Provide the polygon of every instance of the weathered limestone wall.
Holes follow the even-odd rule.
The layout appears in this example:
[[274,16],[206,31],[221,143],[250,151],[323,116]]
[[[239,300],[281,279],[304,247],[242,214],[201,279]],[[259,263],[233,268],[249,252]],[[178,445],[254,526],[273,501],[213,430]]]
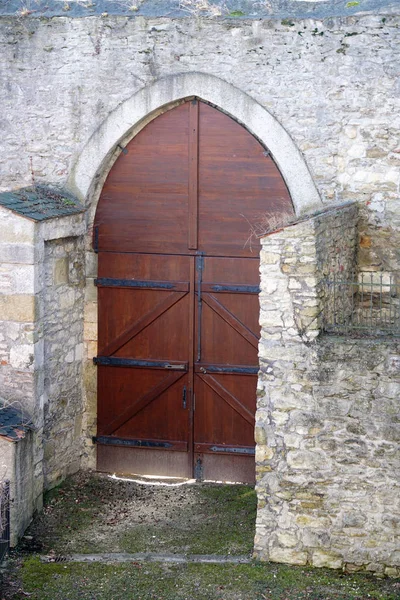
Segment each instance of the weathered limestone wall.
[[[259,504],[256,545],[259,557],[301,564],[362,567],[393,574],[400,561],[393,549],[398,516],[394,482],[396,442],[393,424],[397,416],[394,399],[398,389],[398,347],[383,340],[379,346],[364,340],[346,341],[320,336],[324,289],[320,281],[328,273],[350,273],[356,252],[361,270],[400,271],[400,228],[399,167],[400,16],[380,15],[317,20],[291,20],[179,19],[114,16],[79,18],[0,18],[0,103],[2,111],[1,191],[42,182],[64,187],[74,181],[74,166],[91,137],[114,110],[140,90],[158,80],[183,73],[203,72],[228,82],[256,100],[282,124],[305,159],[325,205],[354,199],[360,207],[359,240],[354,230],[354,207],[296,225],[265,239],[262,260],[260,394],[256,433]],[[84,466],[95,465],[90,434],[95,433],[96,405],[96,372],[91,360],[97,351],[96,257],[90,248],[90,236],[85,236],[85,307],[84,338],[79,320],[83,309],[83,217],[56,219],[38,225],[0,208],[0,384],[3,397],[18,401],[31,413],[35,428],[32,440],[33,498],[40,498],[44,477],[48,487],[79,466],[79,453]],[[92,219],[97,198],[92,194],[86,200]],[[82,339],[84,391],[80,390]],[[105,164],[99,179],[104,177],[110,164]],[[120,122],[121,136],[129,135]]]
[[32,432],[17,444],[6,442],[13,447],[12,494],[19,501],[13,517],[13,540],[26,527],[34,510],[41,507],[44,486],[51,487],[67,474],[77,470],[80,465],[81,445],[80,438],[82,407],[82,382],[81,375],[83,323],[84,269],[83,235],[86,229],[83,214],[53,219],[38,223],[0,207],[0,388],[2,397],[24,412],[32,422]]
[[362,206],[362,251],[360,257],[366,269],[393,269],[399,262],[398,252],[400,219],[399,180],[399,105],[400,71],[399,17],[380,14],[311,20],[254,20],[187,18],[176,19],[115,16],[40,19],[30,18],[0,18],[0,53],[4,70],[0,75],[0,100],[4,116],[0,165],[2,189],[30,185],[33,181],[64,186],[71,178],[76,161],[89,138],[112,111],[139,90],[158,79],[179,73],[204,72],[227,81],[248,94],[269,110],[285,128],[303,155],[325,203],[357,200]]
[[38,260],[37,251],[35,246],[36,228],[35,223],[26,219],[22,219],[10,211],[0,207],[0,366],[0,387],[2,397],[16,401],[21,401],[27,409],[33,409],[34,381],[33,363],[37,338],[35,327],[35,322],[37,311],[37,301],[35,295],[38,290],[38,283],[35,266]]
[[44,299],[44,386],[45,390],[43,439],[44,443],[44,461],[45,489],[53,486],[70,473],[78,470],[80,466],[82,417],[83,410],[82,397],[83,316],[85,276],[83,237],[75,237],[46,242],[44,261],[45,278]]
[[364,569],[394,575],[400,572],[399,536],[400,500],[399,406],[397,400],[400,395],[400,344],[386,339],[351,339],[320,335],[321,311],[324,301],[321,280],[325,273],[335,271],[347,276],[354,266],[356,242],[356,211],[351,206],[285,229],[264,239],[261,260],[261,324],[259,396],[256,432],[257,485],[259,502],[255,548],[259,558],[280,562],[352,569]]
[[36,403],[40,416],[40,437],[37,430],[37,451],[41,456],[40,471],[43,482],[41,491],[59,483],[62,478],[79,468],[81,415],[82,411],[82,388],[81,373],[83,318],[84,272],[83,237],[86,230],[84,215],[80,214],[51,219],[40,223],[37,238],[41,259],[38,265],[38,278],[40,282],[39,305],[37,327],[41,337],[42,356],[35,362],[36,392]]
[[28,432],[26,436],[17,442],[10,441],[4,438],[0,438],[0,481],[10,480],[10,545],[15,546],[29,524],[34,510],[40,507],[35,496],[34,473],[34,465],[32,432]]
[[[43,349],[42,330],[39,322],[41,281],[40,268],[43,253],[38,235],[38,227],[35,222],[21,217],[6,209],[0,207],[0,391],[2,398],[24,411],[32,420],[34,427],[34,433],[20,443],[13,453],[13,474],[19,471],[18,464],[24,465],[23,451],[27,452],[26,459],[31,466],[34,477],[28,476],[21,485],[33,488],[27,494],[26,508],[31,514],[34,509],[41,506],[43,485],[42,462],[43,458],[42,439],[43,418],[41,404]],[[14,530],[20,532],[29,520],[22,507],[18,517],[13,517]],[[12,492],[15,497],[16,482],[14,478]]]

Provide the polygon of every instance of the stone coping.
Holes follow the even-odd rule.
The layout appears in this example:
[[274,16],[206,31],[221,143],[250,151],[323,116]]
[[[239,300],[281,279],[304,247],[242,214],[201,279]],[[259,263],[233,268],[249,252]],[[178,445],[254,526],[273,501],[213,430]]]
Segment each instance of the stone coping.
[[0,403],[0,437],[5,438],[10,441],[17,442],[24,438],[27,432],[32,429],[32,424],[29,418],[26,418],[21,410],[12,405],[4,405]]
[[266,230],[264,233],[260,233],[255,237],[262,239],[279,232],[289,227],[312,220],[315,218],[327,216],[339,211],[353,206],[357,206],[357,202],[352,200],[339,204],[326,206],[322,209],[318,209],[300,217],[294,217],[280,223],[276,223],[270,230],[266,224]]
[[398,3],[392,0],[271,0],[264,2],[253,0],[210,0],[206,1],[192,0],[95,0],[91,2],[83,0],[71,0],[67,2],[60,0],[33,0],[27,4],[19,0],[8,0],[0,5],[0,15],[40,18],[41,17],[82,17],[116,15],[153,17],[181,18],[195,16],[222,18],[228,18],[233,20],[269,18],[318,18],[352,16],[356,14],[375,13],[388,14],[399,13]]

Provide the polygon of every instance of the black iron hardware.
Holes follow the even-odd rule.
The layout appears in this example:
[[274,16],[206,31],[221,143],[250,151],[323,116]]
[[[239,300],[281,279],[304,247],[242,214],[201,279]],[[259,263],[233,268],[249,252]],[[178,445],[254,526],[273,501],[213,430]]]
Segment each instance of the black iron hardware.
[[198,282],[197,280],[198,288],[197,292],[198,298],[198,329],[197,352],[197,360],[200,361],[201,357],[201,322],[202,302],[201,291],[202,281],[202,277],[204,266],[204,258],[201,252],[196,258],[196,268],[198,276]]
[[243,366],[244,367],[236,366],[226,366],[210,365],[206,365],[206,367],[200,367],[199,371],[204,374],[209,373],[216,373],[239,374],[257,374],[259,370],[259,367]]
[[0,482],[0,526],[1,524],[0,533],[0,566],[10,548],[10,483],[8,480]]
[[126,155],[128,152],[127,148],[123,147],[119,144],[117,144],[117,146],[121,151],[122,154]]
[[120,438],[111,436],[99,436],[92,438],[94,443],[109,445],[127,446],[131,447],[166,448],[171,448],[174,444],[167,442],[147,440],[129,439]]
[[238,454],[255,455],[255,448],[234,447],[220,446],[211,446],[210,449],[211,451],[219,453],[233,453]]
[[349,274],[349,279],[345,279],[341,273],[336,273],[323,281],[325,288],[325,298],[323,312],[322,324],[325,331],[331,333],[376,336],[388,335],[400,336],[400,287],[394,273],[371,273]]
[[93,357],[94,364],[102,366],[127,366],[147,368],[159,368],[171,370],[187,371],[187,364],[183,363],[170,363],[166,361],[154,361],[138,360],[125,358],[101,356]]
[[176,286],[176,284],[170,282],[160,281],[153,281],[131,280],[126,279],[104,278],[97,278],[94,282],[96,286],[103,287],[125,287],[147,289],[174,289]]
[[216,292],[230,292],[245,293],[260,294],[260,286],[234,285],[218,285],[220,284],[211,286],[211,289]]
[[187,393],[186,386],[183,387],[182,398],[182,403],[183,409],[186,409],[187,405]]
[[203,478],[203,466],[202,461],[200,457],[198,457],[194,468],[194,477],[197,481],[201,481]]

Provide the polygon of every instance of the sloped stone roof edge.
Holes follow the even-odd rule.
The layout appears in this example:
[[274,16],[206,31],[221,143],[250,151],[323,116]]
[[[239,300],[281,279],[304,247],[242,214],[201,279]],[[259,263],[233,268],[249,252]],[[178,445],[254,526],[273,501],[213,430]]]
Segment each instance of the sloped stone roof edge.
[[42,185],[37,185],[13,190],[0,193],[0,205],[28,219],[39,222],[59,217],[67,216],[84,212],[85,208],[70,192],[63,190],[58,190]]

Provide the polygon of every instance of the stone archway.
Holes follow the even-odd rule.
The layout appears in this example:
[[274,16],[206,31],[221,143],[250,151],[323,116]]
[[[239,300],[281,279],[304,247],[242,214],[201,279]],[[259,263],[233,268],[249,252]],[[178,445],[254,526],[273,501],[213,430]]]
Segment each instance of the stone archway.
[[93,219],[101,183],[126,142],[131,139],[150,121],[164,110],[184,99],[194,96],[216,106],[243,125],[269,149],[290,191],[296,214],[301,215],[323,206],[321,199],[302,155],[285,129],[272,114],[246,93],[219,78],[208,74],[195,72],[171,76],[161,79],[139,91],[115,109],[93,134],[81,153],[70,178],[69,185],[80,197],[85,199],[90,208],[89,223]]
[[[218,78],[204,73],[189,73],[168,77],[142,89],[114,110],[91,137],[82,152],[71,175],[69,186],[85,201],[88,208],[88,225],[92,225],[101,189],[108,173],[127,143],[132,139],[151,121],[164,112],[192,97],[196,97],[220,109],[241,124],[269,150],[289,190],[296,215],[303,215],[321,208],[322,204],[319,195],[303,157],[282,125],[262,106],[247,94]],[[96,401],[97,395],[95,370],[92,360],[97,352],[97,292],[94,283],[97,273],[97,263],[95,255],[91,249],[91,239],[87,239],[87,249],[85,335],[86,355],[85,368],[86,424],[86,429],[89,435],[95,434],[96,418]]]

